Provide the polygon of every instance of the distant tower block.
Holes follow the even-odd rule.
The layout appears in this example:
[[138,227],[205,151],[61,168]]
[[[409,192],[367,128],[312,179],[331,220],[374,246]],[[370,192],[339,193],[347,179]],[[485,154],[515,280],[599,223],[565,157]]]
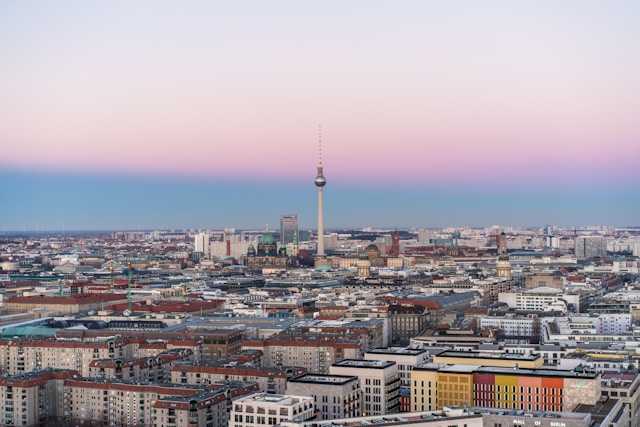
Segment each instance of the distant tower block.
[[392,257],[398,257],[400,253],[400,235],[397,231],[392,234],[392,243],[390,248],[388,252],[388,255]]
[[499,232],[497,233],[496,234],[496,242],[497,252],[499,256],[501,255],[505,255],[507,252],[507,238],[505,233],[503,232]]
[[512,279],[512,268],[508,256],[502,256],[498,257],[496,265],[496,273],[498,277],[506,279]]
[[317,188],[317,257],[325,257],[324,242],[324,229],[323,206],[323,190],[326,184],[326,180],[323,173],[322,148],[322,138],[321,127],[318,128],[318,155],[317,174],[314,183]]

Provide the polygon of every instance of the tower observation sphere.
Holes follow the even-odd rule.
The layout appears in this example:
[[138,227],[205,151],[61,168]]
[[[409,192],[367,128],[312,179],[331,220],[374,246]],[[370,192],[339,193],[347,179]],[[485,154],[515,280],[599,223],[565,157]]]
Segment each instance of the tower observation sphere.
[[314,183],[317,187],[324,187],[326,184],[326,180],[324,176],[322,175],[322,171],[319,171],[319,173],[317,177],[315,178]]

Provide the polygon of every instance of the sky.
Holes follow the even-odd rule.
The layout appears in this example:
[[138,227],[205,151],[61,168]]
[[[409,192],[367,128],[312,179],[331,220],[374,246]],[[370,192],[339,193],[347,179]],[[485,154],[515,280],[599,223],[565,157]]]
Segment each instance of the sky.
[[317,126],[322,123],[326,185],[326,226],[396,226],[592,224],[640,225],[640,44],[640,3],[633,1],[373,1],[120,1],[105,2],[89,0],[50,2],[8,0],[0,3],[0,231],[38,229],[102,229],[276,226],[280,214],[298,213],[304,226],[314,225],[315,193],[312,183],[317,157]]

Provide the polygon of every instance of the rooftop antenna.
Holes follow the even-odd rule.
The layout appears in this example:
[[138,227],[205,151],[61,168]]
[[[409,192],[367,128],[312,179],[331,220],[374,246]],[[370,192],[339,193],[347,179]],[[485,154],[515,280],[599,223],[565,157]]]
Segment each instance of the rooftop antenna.
[[323,160],[322,143],[322,125],[318,123],[318,148],[317,146],[318,152],[318,167],[322,168],[323,164]]

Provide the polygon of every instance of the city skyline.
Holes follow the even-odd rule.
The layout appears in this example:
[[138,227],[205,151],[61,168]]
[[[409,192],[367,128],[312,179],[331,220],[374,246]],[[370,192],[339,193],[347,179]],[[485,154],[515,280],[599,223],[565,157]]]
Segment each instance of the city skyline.
[[0,3],[0,420],[1,426],[251,427],[640,427],[640,62],[640,2],[621,0],[510,1],[373,0],[277,1],[146,0],[6,0]]
[[[263,228],[266,224],[275,229],[282,214],[296,212],[300,219],[300,225],[307,229],[314,228],[316,220],[316,195],[312,186],[313,172],[306,181],[298,183],[283,181],[257,182],[247,181],[230,185],[209,180],[177,179],[156,177],[106,176],[80,176],[72,174],[46,174],[22,173],[15,175],[0,172],[5,185],[0,190],[0,199],[3,203],[1,231],[159,229],[214,228],[234,227],[250,229]],[[483,191],[471,188],[412,189],[396,190],[390,187],[372,188],[335,182],[332,178],[331,190],[325,194],[327,201],[325,216],[330,229],[371,226],[394,227],[490,226],[495,224],[519,226],[542,226],[546,224],[585,226],[596,224],[623,226],[637,226],[637,213],[640,203],[637,193],[617,188],[604,188],[598,192],[559,189],[533,192],[499,187]],[[245,205],[245,198],[260,206],[260,216]],[[381,191],[393,205],[380,204]],[[177,201],[185,208],[170,211]],[[502,210],[494,211],[492,204],[502,206]],[[614,213],[610,208],[613,204],[618,208]],[[221,201],[225,203],[224,209],[219,208]],[[82,201],[81,207],[72,205]],[[191,209],[196,203],[199,209]]]
[[192,2],[188,8],[166,3],[106,4],[83,2],[56,5],[27,2],[6,3],[0,16],[0,94],[1,179],[1,229],[97,229],[223,226],[254,227],[266,223],[276,226],[280,214],[299,211],[302,226],[314,224],[313,195],[308,184],[313,178],[317,122],[324,123],[325,159],[332,186],[326,191],[327,224],[331,227],[360,226],[420,226],[512,224],[635,224],[640,212],[640,196],[635,187],[640,178],[640,137],[637,126],[640,65],[634,44],[640,34],[632,19],[639,11],[635,2],[568,2],[545,7],[496,1],[483,4],[447,5],[435,2],[410,2],[402,9],[379,2],[323,2],[322,6],[285,2],[270,6],[256,2],[238,5]]

